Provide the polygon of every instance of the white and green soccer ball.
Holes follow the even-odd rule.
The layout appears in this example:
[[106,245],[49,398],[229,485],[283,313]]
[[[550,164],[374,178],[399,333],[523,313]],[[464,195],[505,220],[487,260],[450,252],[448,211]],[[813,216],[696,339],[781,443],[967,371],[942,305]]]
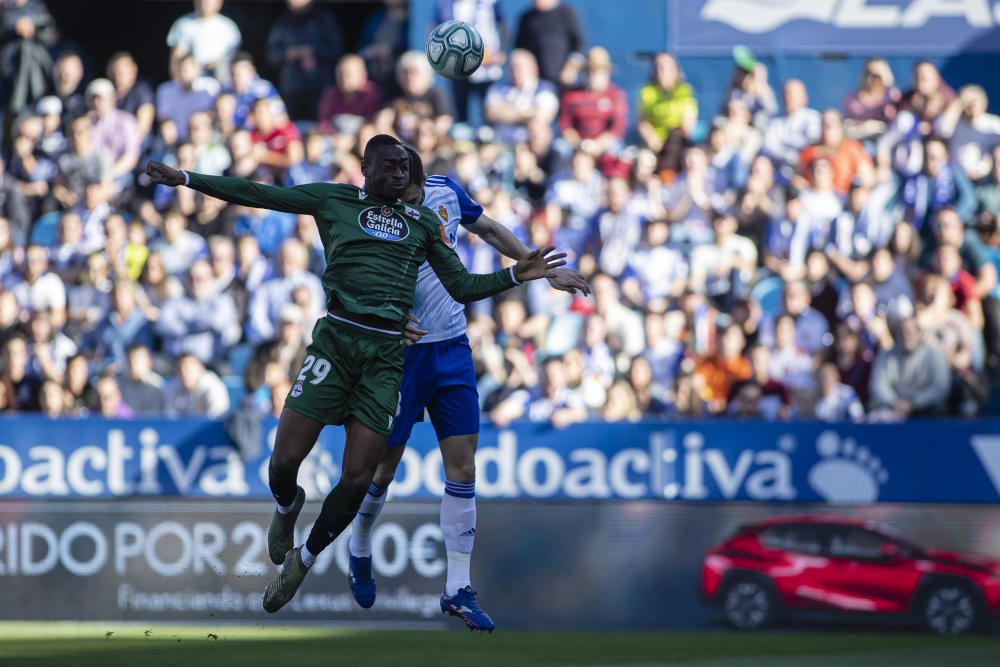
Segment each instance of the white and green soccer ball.
[[428,36],[425,46],[426,55],[430,65],[438,73],[450,79],[465,79],[475,72],[481,65],[484,59],[485,51],[482,37],[472,25],[458,21],[447,21],[435,27]]

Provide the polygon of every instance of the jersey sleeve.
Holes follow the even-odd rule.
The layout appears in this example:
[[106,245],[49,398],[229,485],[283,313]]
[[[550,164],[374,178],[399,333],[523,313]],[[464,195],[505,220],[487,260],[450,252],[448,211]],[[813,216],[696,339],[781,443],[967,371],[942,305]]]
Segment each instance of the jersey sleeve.
[[265,185],[241,178],[209,176],[188,171],[189,181],[188,186],[209,195],[235,204],[290,213],[316,215],[321,203],[330,191],[331,185],[324,183],[315,183],[288,188]]
[[458,201],[460,207],[461,215],[460,224],[465,225],[474,224],[483,214],[483,209],[481,205],[472,199],[464,189],[450,177],[442,176],[439,184],[450,189],[455,195]]
[[447,241],[443,225],[438,224],[438,233],[431,233],[427,246],[427,261],[449,294],[459,303],[466,303],[487,298],[515,286],[512,269],[505,269],[489,274],[472,274],[468,272],[456,253]]

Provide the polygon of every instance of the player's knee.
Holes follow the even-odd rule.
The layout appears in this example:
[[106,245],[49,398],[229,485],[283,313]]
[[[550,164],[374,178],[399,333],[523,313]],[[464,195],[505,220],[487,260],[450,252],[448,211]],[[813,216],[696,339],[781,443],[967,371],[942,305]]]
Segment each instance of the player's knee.
[[272,467],[280,473],[291,473],[297,471],[301,464],[303,459],[298,455],[293,452],[283,451],[277,449],[272,453],[270,462]]
[[447,462],[445,466],[447,479],[452,481],[465,483],[474,482],[476,478],[476,467],[474,454],[455,461]]
[[366,471],[352,471],[344,470],[339,484],[351,498],[363,498],[367,492],[370,484],[373,480],[371,473]]
[[396,467],[394,465],[388,466],[383,463],[377,469],[373,478],[372,482],[379,487],[386,487],[393,481]]

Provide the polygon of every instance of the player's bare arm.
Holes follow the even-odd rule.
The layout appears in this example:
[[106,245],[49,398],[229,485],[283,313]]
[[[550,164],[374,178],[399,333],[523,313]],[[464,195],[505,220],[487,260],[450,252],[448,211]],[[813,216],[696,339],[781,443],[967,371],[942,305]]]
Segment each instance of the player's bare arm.
[[[474,223],[466,227],[467,230],[478,235],[483,241],[508,258],[517,260],[530,253],[530,249],[526,246],[508,229],[498,221],[484,214]],[[582,274],[572,269],[554,269],[545,276],[551,286],[555,289],[575,294],[578,290],[584,294],[590,294],[590,288]]]

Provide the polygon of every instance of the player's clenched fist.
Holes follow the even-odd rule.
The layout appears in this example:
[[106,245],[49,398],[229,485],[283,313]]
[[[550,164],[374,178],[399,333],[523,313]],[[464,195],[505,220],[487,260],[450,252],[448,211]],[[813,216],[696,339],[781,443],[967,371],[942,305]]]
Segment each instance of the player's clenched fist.
[[520,282],[538,279],[544,277],[548,271],[562,266],[566,264],[563,260],[567,255],[563,253],[550,255],[556,248],[553,246],[536,249],[521,259],[514,267],[514,276]]
[[156,161],[148,161],[146,167],[146,173],[150,178],[153,183],[171,186],[179,186],[185,184],[185,178],[181,171]]

